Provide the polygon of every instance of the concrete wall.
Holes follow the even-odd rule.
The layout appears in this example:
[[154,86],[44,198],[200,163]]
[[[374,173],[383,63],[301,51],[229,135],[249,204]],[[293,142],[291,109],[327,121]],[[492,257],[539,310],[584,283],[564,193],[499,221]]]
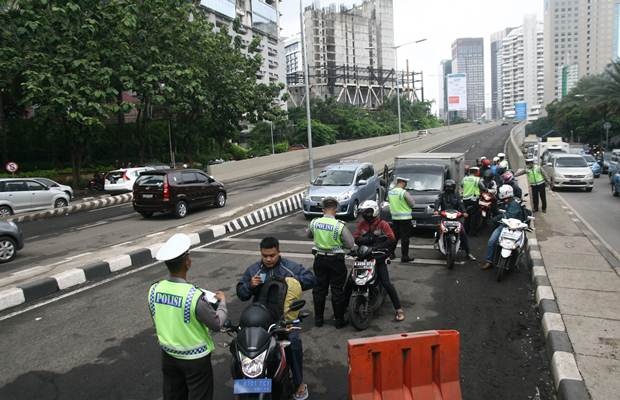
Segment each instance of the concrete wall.
[[510,136],[505,145],[504,152],[506,155],[513,171],[515,171],[520,168],[525,168],[525,158],[521,150],[521,145],[523,144],[525,137],[525,127],[527,123],[524,121],[519,124],[512,129]]
[[[271,172],[275,170],[294,167],[308,162],[308,150],[300,150],[284,153],[244,160],[228,162],[209,166],[208,172],[219,180],[226,182],[249,178]],[[382,146],[397,145],[398,141],[398,134],[351,141],[313,148],[313,159],[317,160],[364,151]],[[417,138],[417,133],[409,132],[402,134],[403,143],[399,146],[404,146],[412,141],[418,143],[422,146],[436,146],[448,141],[474,133],[487,128],[491,125],[463,124],[453,126],[430,129],[431,134],[425,137]],[[420,151],[426,151],[407,147],[407,152]],[[391,157],[393,157],[395,149],[391,148]]]

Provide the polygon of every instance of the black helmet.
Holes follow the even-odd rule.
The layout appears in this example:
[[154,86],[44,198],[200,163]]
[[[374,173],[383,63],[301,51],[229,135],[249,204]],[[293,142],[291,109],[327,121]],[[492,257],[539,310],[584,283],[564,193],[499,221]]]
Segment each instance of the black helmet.
[[493,172],[490,170],[485,170],[483,174],[483,178],[486,180],[489,180],[493,179]]
[[454,180],[450,179],[449,179],[445,181],[444,186],[444,190],[447,192],[454,193],[456,189],[456,183]]

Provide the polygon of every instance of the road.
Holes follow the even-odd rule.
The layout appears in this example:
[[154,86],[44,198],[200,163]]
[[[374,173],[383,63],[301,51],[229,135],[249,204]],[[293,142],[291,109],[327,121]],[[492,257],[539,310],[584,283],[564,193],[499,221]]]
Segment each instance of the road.
[[589,193],[584,192],[580,190],[568,190],[566,189],[556,192],[575,212],[587,222],[590,226],[616,253],[620,253],[620,235],[617,233],[620,226],[620,198],[612,196],[608,177],[604,175],[595,180],[594,190]]
[[[191,213],[181,221],[166,215],[157,215],[147,220],[134,212],[130,203],[44,220],[23,223],[22,228],[24,232],[26,245],[15,260],[3,266],[0,278],[0,287],[4,287],[28,280],[46,276],[78,263],[85,264],[103,253],[108,257],[126,253],[128,249],[145,246],[140,244],[146,239],[156,241],[155,236],[168,229],[182,228],[190,224],[203,226],[228,221],[235,214],[249,212],[253,204],[264,202],[268,197],[296,188],[301,191],[308,180],[308,172],[305,164],[300,166],[253,178],[227,183],[228,203],[224,209],[207,209]],[[383,152],[401,149],[409,151],[420,143],[434,143],[448,140],[430,136],[418,140],[408,141],[397,147],[385,145]],[[485,129],[481,128],[482,132],[462,141],[454,142],[465,151],[465,143],[474,143],[492,132],[507,132],[506,127],[495,127]],[[330,163],[338,161],[343,155],[316,163],[317,170]],[[367,149],[372,152],[378,149]]]
[[[387,301],[368,330],[356,333],[351,327],[336,331],[330,322],[323,328],[313,328],[311,319],[305,323],[303,332],[306,378],[313,399],[346,399],[346,339],[432,329],[458,329],[461,334],[461,381],[464,399],[553,399],[553,386],[545,355],[544,340],[540,331],[528,272],[510,274],[501,284],[496,283],[492,273],[481,271],[475,262],[460,263],[451,271],[446,269],[435,250],[429,249],[432,239],[428,233],[421,232],[414,240],[416,263],[405,265],[395,262],[390,267],[392,278],[406,310],[407,318],[404,323],[394,323],[392,306]],[[145,293],[151,283],[165,277],[165,267],[161,264],[153,264],[83,288],[30,309],[25,307],[15,316],[1,316],[0,351],[6,361],[0,365],[0,398],[8,400],[47,399],[161,399],[161,379],[159,351],[146,306]],[[301,214],[295,214],[191,251],[194,265],[190,272],[191,280],[202,287],[225,290],[229,297],[229,314],[236,321],[244,305],[233,295],[236,282],[246,266],[258,259],[258,240],[268,234],[287,239],[281,244],[284,255],[309,266],[312,261],[309,254],[310,244],[302,233],[307,223]],[[225,346],[231,339],[220,333],[216,338],[217,348],[213,356],[217,399],[231,399],[230,356]],[[446,146],[441,151],[470,150],[467,159],[497,153],[507,134],[488,133],[467,141]],[[482,256],[486,237],[478,237],[471,240],[475,255]],[[310,311],[311,296],[306,293]]]

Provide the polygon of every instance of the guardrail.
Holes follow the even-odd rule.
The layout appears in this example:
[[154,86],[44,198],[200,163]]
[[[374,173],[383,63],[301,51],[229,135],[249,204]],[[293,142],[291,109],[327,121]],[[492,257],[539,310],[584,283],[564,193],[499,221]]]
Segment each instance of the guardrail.
[[521,150],[521,145],[523,144],[525,137],[525,127],[528,122],[524,121],[519,124],[512,129],[509,138],[506,142],[504,147],[504,151],[512,169],[514,171],[521,168],[525,169],[525,158]]

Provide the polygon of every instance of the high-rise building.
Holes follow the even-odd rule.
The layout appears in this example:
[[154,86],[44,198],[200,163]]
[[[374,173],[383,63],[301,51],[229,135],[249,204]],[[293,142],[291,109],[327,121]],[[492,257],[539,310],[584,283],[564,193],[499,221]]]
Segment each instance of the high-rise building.
[[301,48],[301,42],[300,33],[293,36],[284,40],[285,59],[286,65],[286,71],[287,77],[291,76],[295,76],[296,74],[303,73],[303,68]]
[[502,109],[501,80],[502,76],[501,69],[501,54],[500,49],[502,44],[502,40],[508,35],[513,28],[507,28],[503,30],[495,33],[491,35],[490,47],[491,69],[491,110],[490,117],[495,120],[502,117]]
[[257,80],[264,84],[286,82],[286,69],[283,44],[279,36],[279,4],[282,0],[200,0],[200,4],[204,7],[210,20],[214,25],[216,30],[226,25],[230,31],[234,19],[239,18],[241,24],[242,44],[248,46],[255,37],[260,37],[261,41],[259,48],[263,62],[262,66],[257,75]]
[[437,102],[438,106],[439,117],[447,121],[448,106],[447,87],[447,75],[452,73],[452,60],[443,60],[440,62],[439,81],[439,98]]
[[[351,7],[333,4],[327,7],[319,7],[318,4],[304,8],[304,28],[311,92],[311,96],[320,98],[335,97],[337,101],[369,107],[373,107],[381,103],[384,97],[394,94],[396,85],[395,64],[393,0],[361,0]],[[303,76],[288,76],[291,100],[294,104],[303,97]],[[412,80],[399,74],[401,89],[406,91],[407,83]]]
[[545,41],[544,45],[545,61],[545,89],[544,102],[547,104],[563,95],[562,90],[568,86],[562,79],[563,71],[566,77],[567,66],[579,78],[584,76],[603,72],[608,64],[620,56],[619,48],[620,0],[545,0],[544,13],[544,32]]
[[543,54],[544,40],[544,31],[542,23],[538,22],[535,15],[527,15],[524,19],[523,25],[512,30],[503,40],[500,48],[501,60],[501,80],[502,116],[513,117],[515,113],[515,104],[519,102],[526,102],[528,115],[534,119],[538,116],[543,101],[544,89],[544,58]]
[[455,40],[452,45],[452,71],[455,73],[465,73],[467,81],[467,111],[459,112],[459,116],[473,121],[481,117],[485,112],[484,66],[484,42],[483,38],[461,38]]

